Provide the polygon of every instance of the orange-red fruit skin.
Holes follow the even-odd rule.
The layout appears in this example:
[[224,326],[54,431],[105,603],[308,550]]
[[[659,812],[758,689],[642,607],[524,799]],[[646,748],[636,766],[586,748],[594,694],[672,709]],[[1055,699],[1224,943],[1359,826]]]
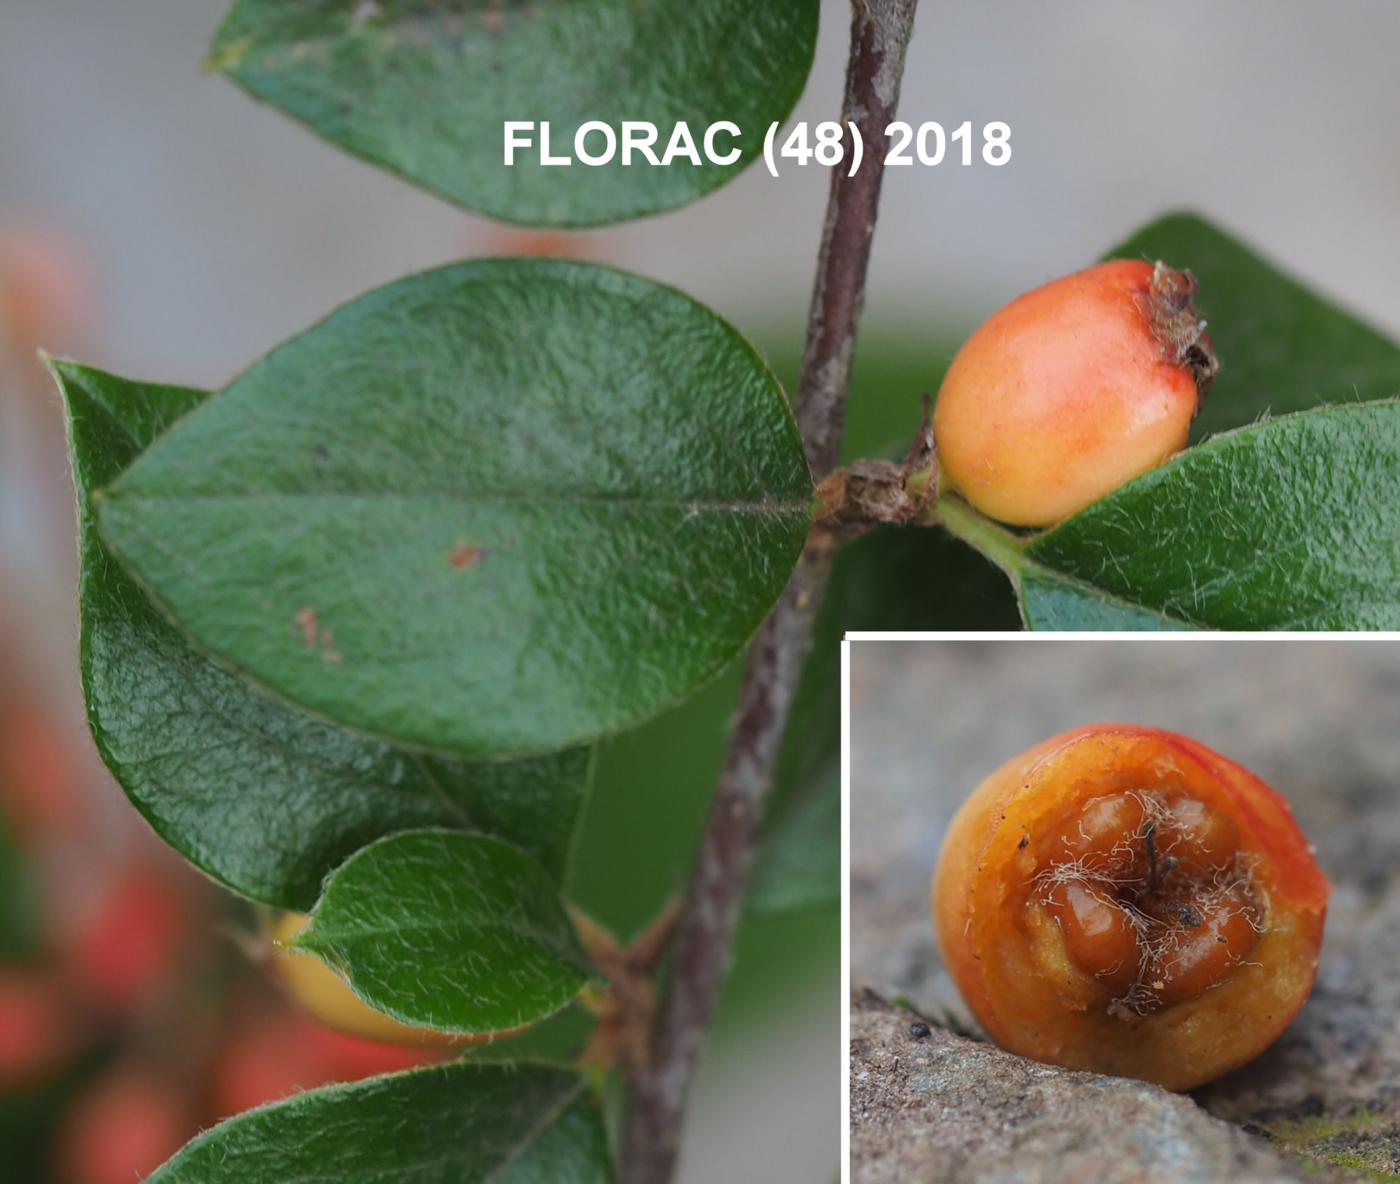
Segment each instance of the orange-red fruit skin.
[[[1113,724],[1082,727],[1050,738],[1009,761],[985,780],[959,809],[945,838],[932,886],[933,919],[945,963],[971,1010],[1001,1046],[1044,1062],[1148,1080],[1175,1090],[1191,1089],[1252,1060],[1279,1036],[1303,1005],[1313,985],[1330,887],[1283,798],[1252,773],[1194,740],[1162,729]],[[1077,903],[1085,922],[1094,921],[1088,902],[1036,888],[1037,872],[1065,857],[1064,821],[1098,795],[1128,792],[1184,793],[1229,819],[1204,837],[1219,845],[1228,835],[1250,862],[1251,890],[1262,917],[1262,933],[1240,932],[1240,918],[1218,921],[1227,940],[1250,944],[1248,956],[1223,968],[1210,965],[1215,951],[1194,948],[1202,931],[1185,930],[1181,953],[1157,1009],[1142,1015],[1104,1005],[1105,996],[1123,984],[1097,980],[1076,968],[1073,947],[1118,940],[1113,932],[1088,933],[1055,918]]]
[[1152,330],[1148,313],[1152,263],[1118,259],[1054,280],[1011,301],[977,329],[956,354],[940,388],[934,415],[934,431],[943,481],[984,514],[1011,525],[1049,526],[1073,514],[1184,449],[1200,398],[1191,368],[1169,357]]

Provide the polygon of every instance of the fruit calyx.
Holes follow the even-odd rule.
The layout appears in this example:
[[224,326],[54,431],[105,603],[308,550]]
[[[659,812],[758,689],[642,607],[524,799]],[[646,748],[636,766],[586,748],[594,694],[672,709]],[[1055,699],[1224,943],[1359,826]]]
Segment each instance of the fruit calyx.
[[1267,905],[1254,876],[1254,858],[1238,848],[1238,833],[1226,816],[1191,797],[1159,791],[1133,790],[1092,798],[1061,832],[1055,853],[1036,875],[1037,899],[1058,924],[1069,961],[1101,985],[1106,1013],[1130,1021],[1195,998],[1220,983],[1248,957],[1266,929]]
[[1200,286],[1191,270],[1175,270],[1159,259],[1155,264],[1144,301],[1144,312],[1154,339],[1160,345],[1165,360],[1190,370],[1198,391],[1197,413],[1203,404],[1208,390],[1221,365],[1206,329],[1207,323],[1193,303]]

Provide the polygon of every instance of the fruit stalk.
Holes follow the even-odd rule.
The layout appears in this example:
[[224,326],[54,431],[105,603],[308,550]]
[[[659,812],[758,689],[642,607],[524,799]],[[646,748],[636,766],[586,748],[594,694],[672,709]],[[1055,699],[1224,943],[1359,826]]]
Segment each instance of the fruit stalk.
[[[818,545],[809,545],[783,596],[750,645],[729,746],[687,893],[677,936],[671,976],[658,1013],[649,1065],[631,1081],[620,1178],[624,1184],[665,1184],[674,1173],[687,1095],[726,972],[753,853],[775,777],[781,745],[834,552],[824,531]],[[884,128],[894,115],[917,0],[854,0],[842,122],[854,121],[865,144],[865,165],[852,177],[834,169],[810,312],[795,411],[811,468],[820,477],[836,466],[844,424],[844,411],[883,172]]]

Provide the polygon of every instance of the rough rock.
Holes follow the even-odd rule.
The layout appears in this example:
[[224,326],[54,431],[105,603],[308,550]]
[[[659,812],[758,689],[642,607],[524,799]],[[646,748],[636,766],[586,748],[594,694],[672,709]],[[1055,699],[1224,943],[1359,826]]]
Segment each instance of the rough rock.
[[911,1032],[919,1017],[867,991],[852,1000],[851,1059],[852,1184],[1063,1184],[1066,1180],[1125,1184],[1205,1184],[1226,1180],[1247,1184],[1318,1180],[1257,1137],[1211,1116],[1187,1098],[1144,1083],[1038,1064],[931,1024]]

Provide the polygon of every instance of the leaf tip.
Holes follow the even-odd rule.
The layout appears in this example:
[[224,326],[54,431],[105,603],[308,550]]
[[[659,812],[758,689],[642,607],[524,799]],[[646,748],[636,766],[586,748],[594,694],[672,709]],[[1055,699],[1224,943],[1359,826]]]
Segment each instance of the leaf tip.
[[312,933],[313,924],[309,922],[292,933],[276,937],[273,941],[273,946],[279,950],[289,952],[310,953],[314,954],[319,952],[319,945]]
[[222,41],[216,41],[202,60],[200,68],[203,73],[230,73],[237,69],[254,45],[254,40],[250,35]]
[[79,368],[78,364],[69,359],[57,357],[40,346],[36,351],[37,357],[46,370],[58,385],[61,391],[65,388],[66,382],[72,378],[73,372]]

